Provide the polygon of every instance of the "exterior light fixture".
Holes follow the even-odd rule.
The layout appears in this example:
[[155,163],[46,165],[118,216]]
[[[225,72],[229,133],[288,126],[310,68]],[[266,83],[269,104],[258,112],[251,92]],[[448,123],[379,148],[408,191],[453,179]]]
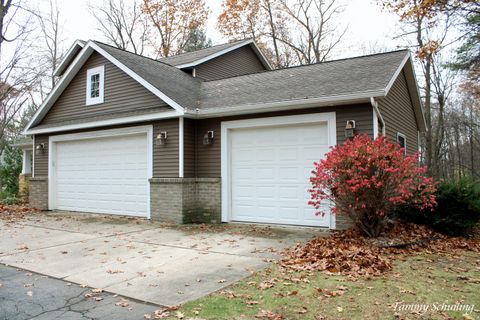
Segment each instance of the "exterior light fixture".
[[213,144],[214,140],[214,131],[207,131],[203,138],[203,144],[205,145],[209,145]]
[[156,140],[156,145],[165,145],[167,142],[167,138],[168,136],[167,131],[162,131],[157,135]]
[[35,155],[43,155],[45,150],[45,145],[44,143],[40,143],[35,146]]
[[348,120],[346,124],[345,131],[345,137],[349,139],[353,138],[356,133],[356,125],[355,120]]

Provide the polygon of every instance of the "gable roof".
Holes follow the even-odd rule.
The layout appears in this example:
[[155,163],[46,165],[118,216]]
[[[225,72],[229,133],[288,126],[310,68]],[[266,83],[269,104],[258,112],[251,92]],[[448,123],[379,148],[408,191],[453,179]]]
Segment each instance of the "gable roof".
[[179,115],[183,115],[188,108],[195,109],[197,102],[197,98],[200,80],[192,77],[177,68],[161,62],[118,49],[96,41],[88,41],[69,66],[65,73],[50,93],[34,115],[23,132],[28,133],[29,129],[39,124],[43,118],[83,65],[93,52],[96,51],[150,91],[173,108]]
[[[213,56],[235,47],[235,43],[204,49],[197,52],[166,58],[160,61],[141,56],[95,41],[89,41],[75,57],[68,69],[27,126],[26,132],[38,124],[94,50],[98,52],[176,110],[178,116],[186,116],[199,118],[291,109],[327,105],[337,105],[351,103],[368,103],[373,99],[386,97],[396,78],[404,69],[419,127],[425,129],[425,121],[421,105],[419,91],[417,86],[410,51],[404,50],[337,60],[314,64],[267,71],[211,81],[206,81],[196,78],[174,66],[164,62],[170,58],[170,63],[197,63],[203,59],[209,59]],[[250,44],[251,40],[237,42],[236,46]]]
[[272,70],[272,68],[268,61],[256,44],[251,38],[218,45],[203,49],[192,52],[189,52],[168,57],[162,58],[159,61],[166,63],[181,69],[186,68],[194,67],[200,64],[237,49],[248,45],[252,48],[261,62],[267,70]]

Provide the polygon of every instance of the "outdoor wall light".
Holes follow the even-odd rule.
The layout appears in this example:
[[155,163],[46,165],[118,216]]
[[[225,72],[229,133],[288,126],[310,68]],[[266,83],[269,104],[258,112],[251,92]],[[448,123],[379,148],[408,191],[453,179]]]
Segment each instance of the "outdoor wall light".
[[356,127],[355,120],[348,120],[346,124],[345,131],[345,137],[348,138],[353,138],[356,133]]
[[45,150],[45,145],[44,143],[40,143],[36,145],[35,150],[35,154],[38,155],[43,155]]
[[214,138],[214,131],[207,131],[203,138],[203,144],[205,145],[209,145],[213,144]]
[[157,135],[156,140],[156,145],[165,145],[167,141],[167,137],[168,137],[167,131],[162,131]]

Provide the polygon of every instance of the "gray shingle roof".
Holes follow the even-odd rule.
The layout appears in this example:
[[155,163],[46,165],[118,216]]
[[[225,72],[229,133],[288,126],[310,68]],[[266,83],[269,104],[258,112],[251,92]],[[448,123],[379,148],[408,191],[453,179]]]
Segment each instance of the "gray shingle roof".
[[200,80],[191,76],[177,68],[158,61],[109,46],[100,42],[95,41],[96,44],[138,75],[184,108],[195,109],[197,104],[200,86]]
[[159,61],[169,64],[173,66],[177,66],[192,63],[199,60],[215,54],[229,48],[233,47],[242,43],[247,43],[251,41],[249,38],[245,40],[236,41],[229,43],[221,44],[200,50],[192,52],[185,53],[169,57],[159,59]]
[[386,53],[338,60],[315,64],[258,73],[218,80],[203,82],[201,86],[200,102],[200,109],[204,110],[212,108],[226,108],[240,105],[257,104],[314,98],[330,97],[349,94],[355,94],[385,90],[401,63],[408,53],[407,49]]

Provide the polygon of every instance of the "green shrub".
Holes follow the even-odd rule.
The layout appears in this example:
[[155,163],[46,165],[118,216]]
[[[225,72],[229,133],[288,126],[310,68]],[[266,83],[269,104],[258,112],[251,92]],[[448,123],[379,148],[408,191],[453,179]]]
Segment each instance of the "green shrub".
[[399,218],[406,221],[427,225],[439,232],[449,235],[456,236],[467,235],[472,229],[476,225],[480,222],[480,183],[467,179],[463,179],[459,181],[443,181],[437,187],[436,197],[438,203],[434,212],[420,212],[412,206],[406,205],[396,210],[394,215]]
[[20,203],[21,202],[19,198],[8,196],[4,196],[6,197],[1,197],[0,203],[3,203],[5,205],[15,205]]
[[2,198],[9,198],[18,196],[19,186],[19,174],[21,173],[22,165],[22,156],[21,152],[18,148],[12,147],[7,145],[4,150],[4,165],[0,169],[0,174],[1,186],[0,195]]

